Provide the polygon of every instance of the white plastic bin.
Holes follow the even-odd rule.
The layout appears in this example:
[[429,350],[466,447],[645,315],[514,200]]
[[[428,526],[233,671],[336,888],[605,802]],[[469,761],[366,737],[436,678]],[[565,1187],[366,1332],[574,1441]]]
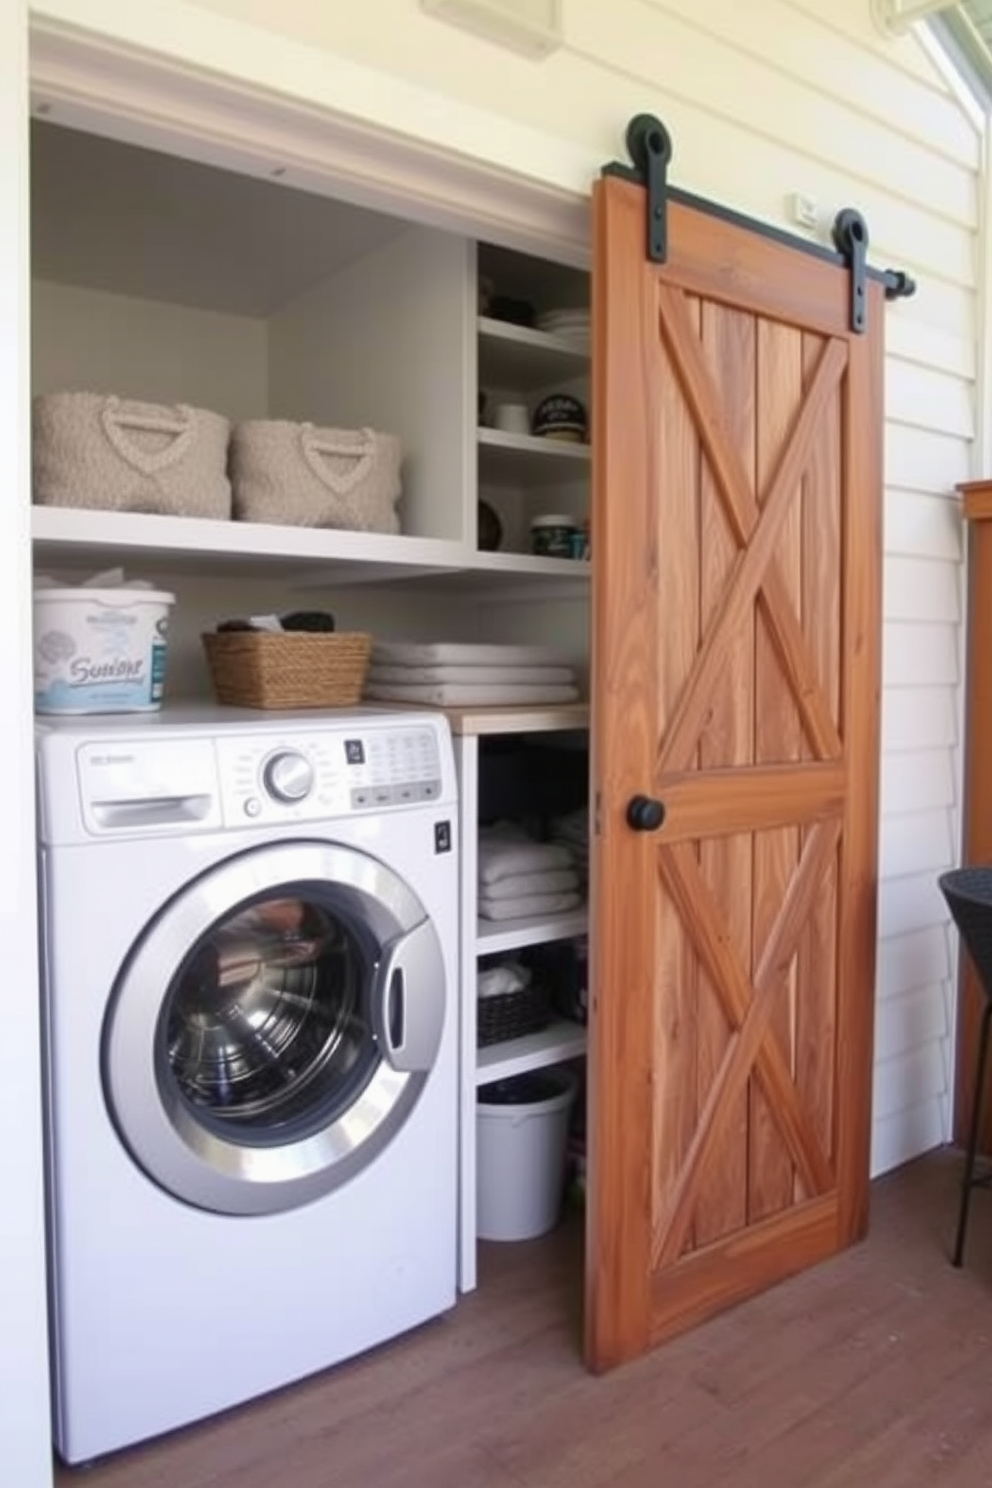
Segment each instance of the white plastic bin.
[[508,1078],[479,1088],[477,1111],[477,1232],[480,1239],[506,1241],[529,1239],[545,1233],[554,1227],[560,1215],[564,1185],[566,1151],[570,1114],[579,1083],[575,1074],[565,1067],[554,1067]]
[[36,711],[43,714],[76,714],[155,711],[161,706],[164,684],[169,608],[175,601],[172,593],[127,585],[113,588],[38,586],[34,593],[34,690]]

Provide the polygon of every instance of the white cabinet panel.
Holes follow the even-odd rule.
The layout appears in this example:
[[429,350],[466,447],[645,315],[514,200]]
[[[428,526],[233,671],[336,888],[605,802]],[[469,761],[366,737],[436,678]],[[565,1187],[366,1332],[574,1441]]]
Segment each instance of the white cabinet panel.
[[164,403],[184,402],[212,410],[233,420],[266,417],[268,405],[268,335],[265,321],[35,279],[32,290],[32,371],[34,392],[89,391]]

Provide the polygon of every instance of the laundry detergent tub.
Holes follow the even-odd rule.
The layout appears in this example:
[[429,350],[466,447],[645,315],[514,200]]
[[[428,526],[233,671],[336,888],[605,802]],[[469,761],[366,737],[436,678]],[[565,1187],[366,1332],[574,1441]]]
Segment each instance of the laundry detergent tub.
[[34,593],[34,700],[37,713],[51,715],[154,711],[160,708],[164,689],[169,611],[175,595],[159,590],[125,586],[115,587],[37,587]]
[[535,1238],[557,1225],[562,1206],[569,1120],[579,1084],[575,1073],[563,1065],[515,1076],[480,1087],[477,1098],[477,1234],[483,1240],[511,1241]]

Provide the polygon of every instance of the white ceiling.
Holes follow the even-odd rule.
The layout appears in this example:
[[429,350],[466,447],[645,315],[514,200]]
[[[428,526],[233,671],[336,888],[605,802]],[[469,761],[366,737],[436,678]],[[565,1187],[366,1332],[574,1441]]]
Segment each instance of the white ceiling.
[[283,186],[37,121],[32,123],[31,228],[34,273],[41,278],[218,311],[262,318],[338,269],[397,235],[407,225],[400,220]]

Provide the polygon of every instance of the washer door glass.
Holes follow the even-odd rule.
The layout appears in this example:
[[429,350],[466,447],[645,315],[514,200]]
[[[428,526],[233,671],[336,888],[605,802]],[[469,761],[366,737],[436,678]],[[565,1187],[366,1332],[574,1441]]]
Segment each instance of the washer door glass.
[[406,1122],[435,1063],[444,1028],[446,997],[444,962],[437,934],[415,892],[391,870],[364,853],[323,843],[297,842],[259,848],[218,864],[178,894],[140,936],[113,990],[104,1032],[104,1076],[109,1108],[123,1142],[144,1171],[174,1196],[215,1212],[250,1214],[287,1209],[329,1192],[376,1158]]
[[283,1140],[288,1132],[298,1136],[337,1118],[365,1088],[380,1059],[370,1005],[377,948],[368,934],[333,906],[333,889],[284,897],[268,895],[220,919],[196,945],[166,995],[160,1026],[162,1041],[160,1083],[172,1082],[202,1121],[216,1131],[247,1142]]

